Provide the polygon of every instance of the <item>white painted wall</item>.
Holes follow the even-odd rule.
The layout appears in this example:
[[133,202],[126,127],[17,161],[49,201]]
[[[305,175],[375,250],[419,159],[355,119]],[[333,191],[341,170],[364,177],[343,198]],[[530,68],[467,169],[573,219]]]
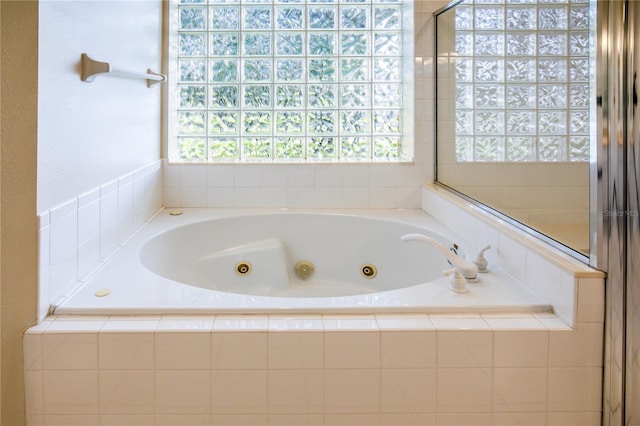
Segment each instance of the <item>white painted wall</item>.
[[148,69],[161,70],[162,5],[160,0],[94,1],[86,0],[41,0],[39,12],[38,161],[38,212],[48,209],[160,158],[160,87],[147,88],[145,80],[127,79],[110,76],[98,76],[93,83],[81,82],[80,55],[85,52],[97,60],[109,62],[115,67],[144,72]]

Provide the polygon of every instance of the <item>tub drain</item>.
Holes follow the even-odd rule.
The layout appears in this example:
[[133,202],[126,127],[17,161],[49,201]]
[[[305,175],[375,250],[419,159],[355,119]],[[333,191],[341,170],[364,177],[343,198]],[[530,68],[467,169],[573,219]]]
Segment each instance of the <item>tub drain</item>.
[[374,265],[370,264],[365,264],[361,266],[361,272],[362,276],[368,279],[370,279],[374,278],[377,274],[377,269]]
[[249,274],[251,271],[251,265],[250,263],[245,261],[240,261],[242,262],[238,262],[235,266],[235,271],[237,275],[243,276]]

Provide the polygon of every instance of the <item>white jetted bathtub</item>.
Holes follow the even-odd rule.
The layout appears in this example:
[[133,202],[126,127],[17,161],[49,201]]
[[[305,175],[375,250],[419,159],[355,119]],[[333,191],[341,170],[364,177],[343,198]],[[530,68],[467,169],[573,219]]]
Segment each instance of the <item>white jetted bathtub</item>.
[[[495,265],[490,265],[488,273],[478,274],[479,282],[466,284],[466,292],[458,293],[450,290],[450,278],[442,273],[451,268],[445,256],[432,245],[401,241],[403,234],[418,234],[433,238],[448,248],[457,243],[442,226],[420,210],[398,210],[319,213],[315,212],[202,209],[164,210],[146,225],[85,283],[80,288],[53,307],[54,314],[155,314],[266,313],[485,312],[534,312],[549,311],[551,307]],[[477,247],[460,247],[468,259],[475,255]]]

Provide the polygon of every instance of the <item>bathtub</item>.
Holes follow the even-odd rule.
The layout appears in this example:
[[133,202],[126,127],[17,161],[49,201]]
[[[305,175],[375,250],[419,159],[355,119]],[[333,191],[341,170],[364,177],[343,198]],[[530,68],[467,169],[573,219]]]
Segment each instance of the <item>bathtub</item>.
[[487,273],[479,274],[480,282],[467,284],[467,293],[457,293],[450,290],[450,278],[442,274],[451,267],[444,255],[428,244],[402,242],[400,236],[410,233],[428,235],[450,248],[456,245],[465,258],[473,258],[476,247],[464,247],[455,235],[421,210],[318,211],[207,209],[164,209],[143,227],[88,279],[73,292],[53,305],[51,310],[54,315],[93,314],[111,315],[126,314],[180,314],[365,313],[540,312],[551,311],[551,306],[492,263]]

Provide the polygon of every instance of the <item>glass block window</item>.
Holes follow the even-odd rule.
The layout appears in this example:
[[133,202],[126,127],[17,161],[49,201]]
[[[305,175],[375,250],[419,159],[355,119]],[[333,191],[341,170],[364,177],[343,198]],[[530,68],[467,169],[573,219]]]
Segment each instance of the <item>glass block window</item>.
[[591,18],[588,0],[467,0],[456,8],[455,71],[455,111],[456,156],[458,161],[495,162],[532,162],[589,161],[590,103],[589,29]]
[[173,0],[171,11],[169,117],[170,159],[177,161],[276,161],[406,161],[412,159],[413,86],[412,71],[412,7],[409,0]]

